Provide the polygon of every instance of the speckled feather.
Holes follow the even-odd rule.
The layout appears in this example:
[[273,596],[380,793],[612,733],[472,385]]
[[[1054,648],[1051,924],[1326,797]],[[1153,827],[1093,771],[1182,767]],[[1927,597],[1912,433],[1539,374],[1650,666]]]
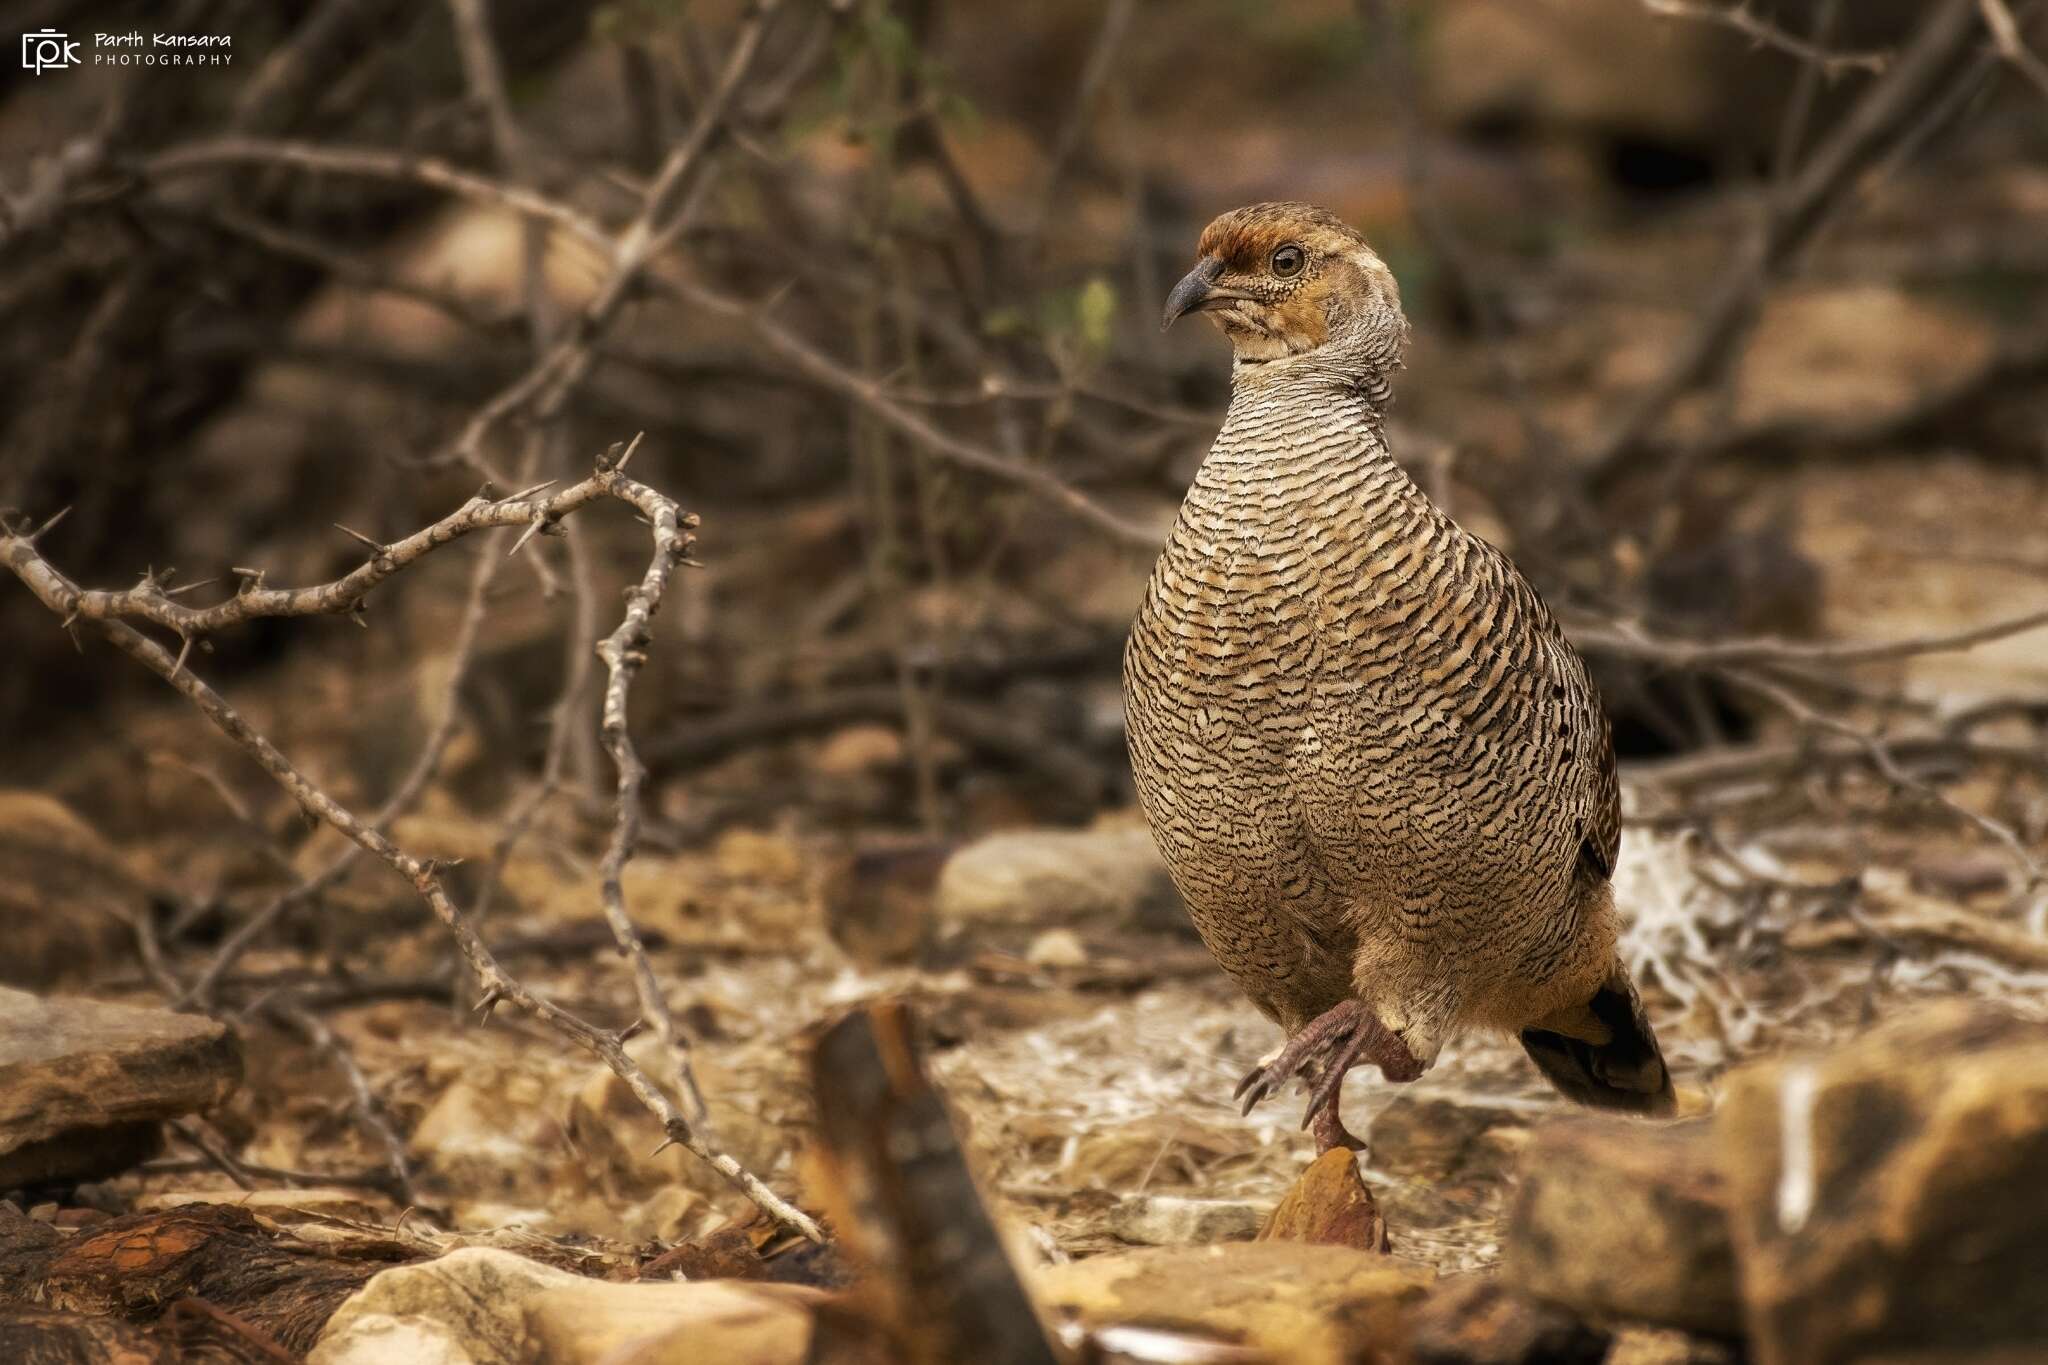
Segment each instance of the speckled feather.
[[[1200,242],[1227,302],[1211,310],[1236,349],[1231,407],[1151,577],[1124,656],[1128,741],[1141,803],[1201,935],[1238,986],[1291,1035],[1346,998],[1361,1000],[1426,1066],[1461,1028],[1556,1029],[1595,1053],[1611,1039],[1595,997],[1620,995],[1635,1024],[1619,1087],[1668,1099],[1668,1079],[1614,948],[1616,928],[1608,881],[1619,853],[1620,811],[1609,725],[1587,669],[1534,590],[1505,556],[1443,515],[1390,455],[1383,416],[1406,331],[1393,278],[1357,234],[1322,209],[1266,204],[1219,218]],[[1301,242],[1310,263],[1291,281],[1261,273],[1273,250]],[[1562,1077],[1532,1043],[1530,1053],[1565,1090],[1612,1087],[1615,1077]],[[1644,1108],[1626,1097],[1575,1094],[1581,1100]]]

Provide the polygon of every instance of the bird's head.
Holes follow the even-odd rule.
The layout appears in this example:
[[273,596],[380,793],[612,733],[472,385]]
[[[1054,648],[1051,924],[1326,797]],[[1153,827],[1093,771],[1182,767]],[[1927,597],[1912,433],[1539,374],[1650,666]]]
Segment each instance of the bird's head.
[[1385,374],[1398,367],[1406,330],[1394,277],[1360,233],[1328,211],[1307,203],[1261,203],[1227,212],[1213,220],[1200,236],[1197,265],[1173,288],[1164,307],[1163,328],[1192,312],[1207,313],[1229,339],[1240,367],[1309,358],[1383,390]]

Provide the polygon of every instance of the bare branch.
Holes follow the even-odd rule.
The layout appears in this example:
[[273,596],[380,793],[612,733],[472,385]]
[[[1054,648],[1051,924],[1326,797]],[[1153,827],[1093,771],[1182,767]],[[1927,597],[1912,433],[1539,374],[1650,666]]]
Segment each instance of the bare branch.
[[1773,49],[1819,69],[1830,81],[1853,69],[1882,74],[1895,58],[1889,51],[1838,52],[1827,49],[1790,33],[1755,14],[1746,3],[1724,6],[1688,0],[1641,0],[1645,7],[1654,13],[1671,17],[1703,21],[1724,26],[1744,35],[1757,47]]
[[1867,643],[1802,641],[1762,638],[1689,641],[1654,637],[1629,621],[1572,628],[1572,640],[1588,650],[1623,655],[1674,668],[1728,667],[1763,664],[1863,664],[1966,649],[2048,625],[2048,607],[1958,631]]
[[25,535],[0,535],[0,558],[48,602],[61,601],[60,615],[99,622],[138,618],[187,637],[203,635],[261,618],[330,615],[355,612],[372,589],[440,547],[480,530],[556,520],[597,499],[613,495],[600,474],[551,496],[490,500],[478,495],[430,526],[391,544],[379,545],[353,532],[377,549],[372,558],[352,572],[328,583],[300,588],[274,589],[251,583],[225,601],[206,607],[189,607],[174,601],[152,577],[120,592],[80,589],[43,560]]
[[937,427],[890,397],[884,385],[849,369],[774,320],[767,309],[725,296],[691,279],[667,275],[662,285],[695,308],[746,323],[765,347],[815,385],[850,399],[881,422],[941,459],[1024,489],[1131,547],[1155,551],[1162,539],[1159,533],[1129,521],[1041,467],[1010,458],[964,440]]
[[354,148],[272,139],[229,137],[189,143],[155,155],[142,163],[145,176],[163,178],[242,165],[285,165],[303,170],[421,184],[489,205],[544,219],[612,260],[614,239],[598,223],[561,202],[461,168],[439,158],[373,148]]
[[[640,582],[628,591],[626,610],[618,628],[597,647],[608,673],[602,706],[601,737],[618,773],[614,829],[601,865],[601,892],[605,914],[620,949],[629,960],[643,1019],[652,1024],[670,1057],[694,1124],[703,1125],[707,1113],[691,1062],[688,1039],[679,1029],[624,904],[623,873],[635,850],[642,822],[641,791],[647,772],[635,750],[627,725],[628,692],[651,644],[651,625],[675,568],[686,562],[691,541],[675,503],[663,498],[653,506],[650,517],[656,550]],[[615,474],[622,470],[640,442],[638,437],[622,451],[608,452],[609,467]]]
[[2048,64],[2026,46],[2021,36],[2019,26],[2005,0],[1979,0],[1979,8],[2001,56],[2018,71],[2044,95],[2048,95]]
[[[598,1028],[539,995],[504,970],[444,886],[437,863],[409,853],[330,796],[222,697],[157,643],[120,619],[129,613],[156,621],[162,595],[153,575],[126,594],[87,594],[49,564],[23,535],[0,531],[0,558],[49,609],[61,616],[91,620],[115,646],[169,683],[279,783],[309,815],[331,826],[407,880],[455,941],[481,988],[479,1008],[485,1015],[500,1002],[513,1004],[601,1059],[661,1122],[668,1141],[688,1148],[748,1196],[768,1217],[815,1242],[824,1240],[817,1223],[781,1198],[729,1154],[716,1149],[626,1051],[622,1035]],[[437,525],[389,547],[394,571],[474,529],[566,514],[602,497],[626,502],[657,528],[656,565],[648,570],[660,583],[686,552],[694,519],[681,512],[672,500],[626,477],[613,460],[600,462],[593,476],[543,501],[493,503],[477,497]],[[329,586],[264,601],[275,610],[253,614],[302,615],[333,609],[321,603],[354,601]]]

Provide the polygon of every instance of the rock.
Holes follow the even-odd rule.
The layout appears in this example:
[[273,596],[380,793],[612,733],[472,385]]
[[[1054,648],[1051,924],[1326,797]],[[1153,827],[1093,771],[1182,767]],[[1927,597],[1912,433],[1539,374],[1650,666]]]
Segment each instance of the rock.
[[1505,1186],[1528,1136],[1529,1111],[1438,1096],[1400,1094],[1373,1117],[1369,1131],[1372,1166],[1404,1179],[1424,1182],[1448,1192],[1469,1188],[1493,1191]]
[[811,768],[817,774],[828,777],[846,777],[893,770],[901,767],[905,760],[905,743],[897,728],[880,724],[864,723],[843,727],[827,736],[816,746],[811,758]]
[[149,910],[148,893],[117,852],[60,802],[36,792],[0,789],[0,939],[7,947],[0,959],[0,984],[42,988],[84,975],[112,955],[128,951],[133,937],[129,925]]
[[1741,354],[1736,381],[1736,420],[1743,425],[1838,424],[1844,414],[1855,414],[1857,421],[1879,422],[1967,382],[1986,365],[1995,346],[1995,332],[1987,320],[1958,305],[1884,285],[1860,284],[1846,287],[1807,286],[1775,291],[1763,306],[1752,341]]
[[1427,1295],[1434,1276],[1427,1268],[1352,1249],[1273,1241],[1178,1248],[1153,1248],[1113,1254],[1042,1268],[1035,1277],[1039,1302],[1056,1319],[1076,1319],[1090,1330],[1123,1323],[1216,1333],[1267,1352],[1288,1365],[1390,1365],[1403,1360],[1411,1315]]
[[951,850],[947,844],[927,839],[842,851],[823,860],[820,870],[819,898],[828,934],[856,962],[871,968],[913,960],[925,946],[933,926],[933,902],[937,880]]
[[545,1092],[529,1077],[505,1072],[454,1081],[428,1108],[410,1134],[408,1144],[423,1173],[439,1178],[474,1200],[521,1192],[539,1151],[545,1151],[554,1134],[554,1121],[548,1116]]
[[1035,967],[1056,969],[1078,969],[1088,964],[1088,951],[1078,935],[1072,929],[1056,928],[1040,934],[1034,938],[1026,953],[1026,960]]
[[1560,1307],[1516,1293],[1492,1275],[1467,1275],[1442,1284],[1414,1316],[1410,1346],[1410,1365],[1602,1365],[1612,1343],[1611,1336]]
[[[666,1191],[686,1191],[701,1197],[731,1197],[731,1186],[702,1160],[679,1146],[662,1147],[659,1129],[623,1080],[607,1067],[593,1065],[570,1105],[566,1130],[600,1191],[617,1200],[649,1199]],[[775,1120],[773,1111],[757,1104],[724,1107],[717,1115],[719,1143],[751,1171],[768,1174],[782,1165],[792,1138]],[[736,1076],[726,1070],[719,1058],[699,1053],[693,1066],[706,1095],[731,1096],[744,1089]],[[630,1041],[626,1050],[652,1077],[663,1077],[668,1069],[661,1042],[650,1033]],[[689,1209],[675,1208],[676,1217],[687,1217]]]
[[2048,1358],[2048,1297],[2036,1292],[2048,1270],[2048,1025],[2019,1021],[1976,1002],[1954,1001],[1926,1008],[1822,1057],[1757,1064],[1729,1078],[1716,1126],[1753,1356],[1762,1365],[1817,1365],[1872,1360],[1982,1362]]
[[[1426,1246],[1442,1247],[1446,1235],[1469,1244],[1469,1234],[1453,1233],[1452,1229],[1496,1226],[1511,1185],[1516,1160],[1529,1138],[1530,1109],[1466,1099],[1403,1092],[1372,1118],[1368,1131],[1370,1168],[1380,1181],[1373,1194],[1389,1226],[1400,1230],[1403,1249],[1415,1256]],[[1477,1261],[1463,1254],[1454,1263],[1465,1269],[1477,1268]]]
[[1124,1241],[1151,1246],[1204,1245],[1219,1242],[1248,1240],[1259,1232],[1260,1220],[1257,1210],[1247,1201],[1141,1194],[1124,1197],[1110,1212],[1110,1230]]
[[200,1017],[66,997],[43,998],[0,987],[0,1190],[93,1178],[121,1171],[156,1149],[162,1120],[210,1108],[224,1100],[241,1079],[239,1043],[222,1024]]
[[[1732,149],[1766,150],[1799,67],[1791,59],[1721,25],[1656,14],[1637,0],[1574,0],[1567,4],[1529,4],[1519,0],[1439,0],[1415,10],[1428,48],[1421,72],[1430,113],[1458,124],[1575,133],[1600,143],[1661,146],[1697,156]],[[1845,50],[1892,50],[1906,42],[1926,7],[1900,0],[1862,0],[1842,7],[1829,34],[1830,45]],[[1794,33],[1808,34],[1818,22],[1816,0],[1782,0],[1772,6],[1772,19]],[[1816,117],[1825,124],[1854,87],[1821,93]]]
[[1356,1156],[1348,1149],[1336,1148],[1324,1153],[1297,1178],[1257,1234],[1260,1240],[1277,1240],[1352,1247],[1359,1250],[1384,1253],[1390,1249],[1387,1229],[1372,1193],[1359,1175]]
[[1504,1272],[1511,1286],[1590,1315],[1608,1315],[1715,1335],[1732,1335],[1739,1329],[1740,1311],[1723,1184],[1713,1162],[1714,1142],[1703,1120],[1659,1126],[1625,1119],[1573,1118],[1540,1126],[1524,1155],[1506,1226]]
[[1739,1342],[1688,1335],[1664,1329],[1624,1326],[1619,1329],[1604,1365],[1746,1365],[1747,1358]]
[[1726,89],[1741,47],[1706,25],[1661,23],[1632,0],[1587,0],[1551,11],[1504,0],[1455,0],[1434,9],[1425,93],[1433,113],[1457,124],[1509,123],[1593,130],[1625,129],[1641,137],[1694,145],[1729,136]]
[[1147,829],[1140,823],[1110,823],[1088,830],[1033,829],[993,834],[956,851],[946,862],[938,882],[935,909],[942,931],[950,934],[986,926],[1037,928],[1084,925],[1091,929],[1142,928],[1179,933],[1192,933],[1184,908]]
[[661,1365],[709,1361],[738,1365],[801,1365],[811,1345],[811,1307],[824,1296],[802,1287],[722,1281],[615,1283],[578,1276],[496,1249],[469,1247],[428,1262],[381,1272],[335,1312],[308,1358],[308,1365]]

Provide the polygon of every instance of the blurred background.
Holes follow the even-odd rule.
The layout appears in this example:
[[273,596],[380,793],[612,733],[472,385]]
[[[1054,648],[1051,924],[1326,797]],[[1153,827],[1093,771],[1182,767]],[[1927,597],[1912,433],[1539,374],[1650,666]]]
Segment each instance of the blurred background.
[[[1615,718],[1632,823],[1619,876],[1632,960],[1681,1078],[1696,1088],[1768,1047],[1852,1031],[1895,997],[1972,992],[2037,1010],[2047,978],[2048,632],[2020,628],[2048,605],[2048,112],[2042,6],[1867,0],[1399,0],[732,3],[322,2],[175,5],[178,31],[232,35],[231,65],[0,71],[0,499],[22,525],[72,510],[35,548],[80,585],[125,589],[148,573],[203,606],[258,569],[270,587],[332,580],[391,542],[492,488],[581,479],[606,447],[644,432],[631,472],[702,518],[632,698],[647,825],[624,891],[698,1051],[702,1087],[736,1152],[785,1187],[809,1110],[791,1042],[834,1008],[889,991],[919,999],[993,1190],[1059,1248],[1100,1249],[1134,1188],[1271,1198],[1308,1152],[1287,1114],[1235,1115],[1229,1083],[1273,1038],[1188,935],[1131,808],[1117,678],[1123,633],[1182,492],[1220,422],[1229,362],[1210,328],[1156,326],[1208,218],[1261,198],[1315,200],[1361,228],[1397,274],[1414,333],[1393,409],[1395,453],[1452,515],[1517,558],[1593,660]],[[251,1080],[213,1123],[215,1145],[279,1170],[362,1171],[447,1225],[674,1239],[740,1207],[687,1153],[647,1158],[622,1088],[527,1022],[474,1028],[452,954],[405,884],[322,829],[164,684],[0,575],[0,982],[176,1001],[239,1021]],[[648,531],[620,503],[596,503],[510,558],[503,531],[442,549],[370,593],[362,616],[259,621],[208,636],[187,660],[335,797],[420,855],[459,860],[449,884],[515,970],[610,1025],[634,1017],[596,894],[615,775],[598,741],[599,639],[647,563]],[[1353,1082],[1409,1250],[1448,1267],[1488,1263],[1510,1135],[1546,1100],[1510,1050],[1475,1039],[1407,1096]],[[18,27],[78,34],[173,23],[161,6],[24,0]],[[278,1002],[335,1030],[405,1154],[395,1165],[325,1052],[277,1019]],[[182,1147],[122,1196],[220,1177]]]

